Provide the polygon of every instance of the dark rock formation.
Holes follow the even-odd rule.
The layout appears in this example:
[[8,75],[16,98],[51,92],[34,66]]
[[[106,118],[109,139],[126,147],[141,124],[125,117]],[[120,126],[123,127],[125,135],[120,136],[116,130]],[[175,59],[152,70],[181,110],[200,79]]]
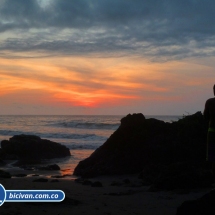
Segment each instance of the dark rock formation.
[[4,151],[0,148],[0,163],[4,158],[5,160],[6,155]]
[[17,156],[15,155],[7,154],[1,147],[0,150],[0,159],[3,160],[16,160],[17,158]]
[[14,156],[19,159],[19,160],[16,165],[32,164],[39,163],[40,163],[41,159],[46,159],[59,158],[63,157],[70,156],[70,150],[66,147],[58,143],[50,141],[45,139],[41,139],[40,137],[32,135],[16,135],[14,136],[8,140],[4,140],[1,142],[1,146],[2,150],[1,154],[6,155]]
[[100,175],[125,174],[137,173],[148,167],[150,165],[161,165],[165,166],[172,163],[185,162],[194,162],[201,163],[205,161],[207,128],[207,123],[200,111],[196,113],[196,114],[184,117],[176,122],[168,123],[155,119],[147,119],[141,114],[136,114],[130,115],[130,114],[122,119],[120,127],[110,136],[108,140],[89,157],[78,164],[74,171],[74,174],[84,177],[92,177]]
[[200,198],[196,200],[185,201],[182,205],[178,207],[176,215],[189,215],[193,214],[198,215],[210,215],[215,214],[215,203],[214,205],[215,199],[215,190],[213,190],[211,191]]

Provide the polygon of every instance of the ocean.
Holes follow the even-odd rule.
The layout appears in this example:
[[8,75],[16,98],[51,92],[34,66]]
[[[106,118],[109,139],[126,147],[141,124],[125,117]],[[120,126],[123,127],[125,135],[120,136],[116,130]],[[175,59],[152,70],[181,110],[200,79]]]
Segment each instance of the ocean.
[[[55,159],[46,162],[51,163],[55,163],[59,165],[63,169],[68,169],[72,175],[74,169],[78,162],[88,157],[96,149],[103,144],[114,131],[119,127],[121,118],[125,116],[113,115],[115,116],[105,115],[104,116],[98,115],[96,116],[88,115],[50,116],[29,116],[17,115],[13,116],[11,115],[9,116],[0,116],[0,141],[7,140],[13,136],[22,134],[31,135],[35,135],[39,136],[43,139],[48,139],[62,144],[69,148],[71,153],[71,157],[67,158],[59,159]],[[183,116],[144,116],[147,118],[154,118],[168,122],[176,121]],[[6,169],[14,168],[11,161],[5,168]]]

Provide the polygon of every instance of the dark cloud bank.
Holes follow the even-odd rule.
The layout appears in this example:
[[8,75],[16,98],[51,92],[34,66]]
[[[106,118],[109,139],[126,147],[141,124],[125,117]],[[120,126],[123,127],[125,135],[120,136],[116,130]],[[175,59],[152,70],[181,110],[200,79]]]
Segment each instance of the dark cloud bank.
[[19,52],[32,51],[48,53],[54,53],[60,55],[90,54],[112,56],[134,55],[141,56],[146,56],[154,60],[167,60],[198,56],[213,56],[215,53],[215,26],[213,23],[215,19],[215,1],[211,0],[123,0],[55,0],[47,1],[45,5],[35,0],[6,0],[0,2],[0,33],[8,33],[8,38],[1,39],[0,44],[0,51],[6,51]]

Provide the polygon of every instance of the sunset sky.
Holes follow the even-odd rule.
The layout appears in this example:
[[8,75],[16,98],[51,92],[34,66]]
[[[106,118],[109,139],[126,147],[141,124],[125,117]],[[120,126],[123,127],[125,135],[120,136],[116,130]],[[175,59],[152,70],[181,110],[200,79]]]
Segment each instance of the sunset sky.
[[97,0],[0,0],[0,114],[112,114],[124,115],[130,113],[140,112],[146,115],[181,115],[203,111],[206,99],[213,97],[212,87],[215,83],[215,14],[214,10],[215,1],[211,0]]

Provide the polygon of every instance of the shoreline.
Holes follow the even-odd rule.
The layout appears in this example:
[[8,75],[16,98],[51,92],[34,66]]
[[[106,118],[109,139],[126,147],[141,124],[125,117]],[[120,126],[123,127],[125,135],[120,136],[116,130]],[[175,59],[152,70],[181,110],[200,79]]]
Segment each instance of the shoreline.
[[[55,189],[64,191],[66,196],[67,201],[60,203],[11,203],[5,202],[0,208],[1,215],[12,214],[29,214],[33,215],[57,214],[66,215],[71,213],[76,215],[87,214],[93,214],[97,215],[106,214],[112,215],[119,214],[132,214],[157,215],[161,214],[169,215],[176,214],[177,208],[186,200],[193,200],[200,197],[212,189],[213,188],[201,189],[194,189],[187,193],[183,193],[179,194],[179,191],[168,191],[148,192],[149,186],[141,186],[141,180],[135,175],[121,175],[117,176],[100,176],[89,180],[93,182],[97,181],[101,182],[102,187],[92,187],[89,185],[85,185],[78,183],[73,179],[58,179],[58,182],[52,183],[50,178],[48,178],[48,182],[33,182],[35,177],[16,178],[6,179],[0,179],[0,183],[7,189],[20,190],[51,190]],[[71,201],[77,202],[74,205]],[[115,186],[112,186],[114,181]]]
[[[85,179],[74,180],[69,177],[74,175],[68,175],[64,178],[56,177],[50,178],[50,176],[57,176],[66,175],[66,171],[61,170],[49,171],[33,171],[17,169],[31,175],[24,178],[0,179],[0,183],[7,189],[20,190],[61,190],[65,192],[67,198],[61,203],[6,203],[0,208],[1,214],[51,214],[62,214],[64,215],[73,213],[78,215],[83,214],[124,214],[165,215],[176,214],[178,207],[185,201],[198,199],[213,189],[212,186],[213,181],[208,166],[202,161],[205,159],[204,144],[206,129],[206,123],[201,113],[197,112],[196,114],[186,117],[174,124],[167,123],[154,119],[147,119],[141,114],[128,115],[121,120],[121,125],[108,139],[100,148],[87,159],[77,165],[74,173],[85,178]],[[137,174],[133,175],[125,175],[127,173],[136,173],[142,171],[146,171],[140,180]],[[189,138],[187,138],[187,132],[191,125],[195,125],[192,127],[193,132],[189,133]],[[104,176],[98,176],[97,175],[111,175],[116,173],[124,175]],[[47,178],[39,182],[32,181],[41,178]],[[199,147],[193,149],[193,141]],[[30,176],[38,172],[40,176]],[[74,168],[67,170],[72,174]],[[149,192],[150,186],[143,185],[153,184]],[[92,186],[94,182],[98,182],[96,186]],[[92,177],[97,176],[87,180],[86,177]],[[201,189],[199,187],[210,187]],[[159,191],[161,190],[172,190],[170,191]]]
[[[12,179],[21,178],[27,178],[44,177],[50,179],[58,178],[71,180],[73,179],[77,179],[78,177],[74,175],[73,174],[73,169],[69,169],[51,170],[41,170],[37,169],[31,170],[24,169],[20,167],[3,168],[5,167],[3,166],[4,167],[0,167],[0,170],[6,171],[6,172],[10,173],[12,177],[11,177]],[[22,175],[23,174],[27,176],[20,176],[18,175]],[[45,165],[40,165],[43,166],[47,166]],[[1,183],[1,179],[0,177],[0,181]],[[34,176],[37,175],[39,176]]]

